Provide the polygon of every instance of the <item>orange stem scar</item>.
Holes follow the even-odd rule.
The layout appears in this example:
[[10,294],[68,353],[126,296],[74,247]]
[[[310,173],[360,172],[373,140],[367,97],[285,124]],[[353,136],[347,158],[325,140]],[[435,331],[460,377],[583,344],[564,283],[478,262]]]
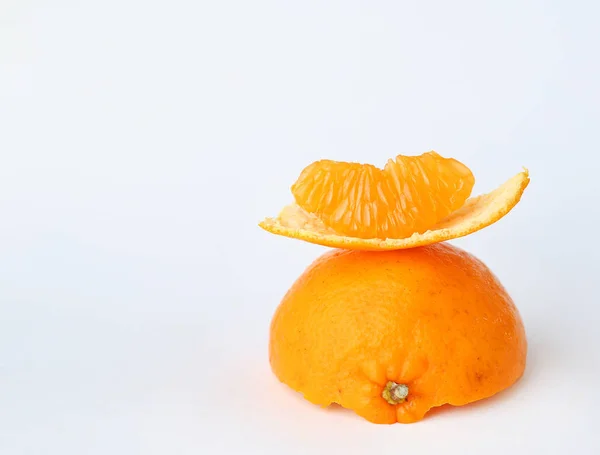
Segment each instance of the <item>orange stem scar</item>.
[[392,381],[388,381],[382,392],[382,396],[386,401],[388,403],[392,405],[396,405],[404,402],[409,393],[409,389],[407,385],[403,384],[399,384]]

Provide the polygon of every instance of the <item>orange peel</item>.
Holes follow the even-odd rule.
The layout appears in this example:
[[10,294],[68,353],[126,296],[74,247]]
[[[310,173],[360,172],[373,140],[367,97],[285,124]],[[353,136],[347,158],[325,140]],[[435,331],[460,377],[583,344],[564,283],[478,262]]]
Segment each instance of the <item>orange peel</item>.
[[530,180],[528,170],[524,169],[493,191],[489,193],[469,198],[461,208],[455,211],[430,229],[422,233],[415,233],[409,237],[400,239],[392,238],[383,239],[373,238],[368,239],[341,235],[327,226],[314,215],[310,214],[294,203],[284,208],[277,217],[264,219],[258,226],[271,233],[329,247],[359,250],[393,250],[411,248],[445,241],[465,236],[480,230],[494,223],[506,215],[520,200],[522,195]]

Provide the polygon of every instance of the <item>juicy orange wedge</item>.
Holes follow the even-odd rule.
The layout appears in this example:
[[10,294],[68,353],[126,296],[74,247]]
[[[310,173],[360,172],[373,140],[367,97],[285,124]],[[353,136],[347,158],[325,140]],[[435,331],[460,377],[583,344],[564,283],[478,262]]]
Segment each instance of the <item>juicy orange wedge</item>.
[[309,213],[313,214],[326,225],[341,235],[364,238],[406,238],[416,232],[423,232],[462,206],[470,195],[475,182],[473,175],[467,167],[456,160],[445,158],[434,152],[429,152],[419,156],[397,156],[395,161],[389,160],[383,170],[371,165],[324,160],[315,162],[304,169],[297,181],[291,188],[297,205]]
[[474,177],[467,167],[456,160],[442,157],[433,151],[419,156],[400,156],[388,161],[383,170],[374,166],[325,160],[318,161],[306,167],[292,188],[295,202],[282,210],[278,217],[265,219],[259,226],[272,233],[332,247],[369,250],[391,250],[421,246],[467,235],[494,223],[508,213],[518,202],[529,181],[527,169],[516,175],[491,193],[468,199],[474,184]]

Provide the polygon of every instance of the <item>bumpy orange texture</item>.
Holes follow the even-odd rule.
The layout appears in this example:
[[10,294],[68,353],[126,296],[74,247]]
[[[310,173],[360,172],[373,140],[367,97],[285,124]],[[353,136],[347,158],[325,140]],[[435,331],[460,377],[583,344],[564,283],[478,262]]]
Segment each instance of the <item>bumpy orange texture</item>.
[[[312,402],[324,406],[335,402],[374,423],[414,422],[420,420],[431,408],[445,404],[461,405],[488,397],[508,387],[521,377],[525,367],[527,345],[522,321],[510,297],[497,279],[483,263],[465,251],[445,243],[416,248],[383,252],[333,250],[318,258],[292,286],[277,309],[271,325],[270,360],[273,371],[280,380]],[[400,404],[389,404],[381,395],[388,381],[408,385],[408,397]]]

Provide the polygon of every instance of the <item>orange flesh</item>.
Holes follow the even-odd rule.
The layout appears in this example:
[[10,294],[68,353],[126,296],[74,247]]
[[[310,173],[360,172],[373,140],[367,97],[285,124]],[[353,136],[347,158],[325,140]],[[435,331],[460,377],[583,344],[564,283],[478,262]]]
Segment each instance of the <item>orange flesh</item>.
[[313,163],[304,169],[297,181],[291,189],[297,204],[309,213],[314,214],[327,226],[341,234],[361,238],[406,238],[417,232],[424,232],[462,206],[470,195],[475,181],[473,174],[465,165],[454,159],[442,157],[433,151],[419,156],[397,156],[395,160],[389,160],[383,170],[371,165],[323,160]]

